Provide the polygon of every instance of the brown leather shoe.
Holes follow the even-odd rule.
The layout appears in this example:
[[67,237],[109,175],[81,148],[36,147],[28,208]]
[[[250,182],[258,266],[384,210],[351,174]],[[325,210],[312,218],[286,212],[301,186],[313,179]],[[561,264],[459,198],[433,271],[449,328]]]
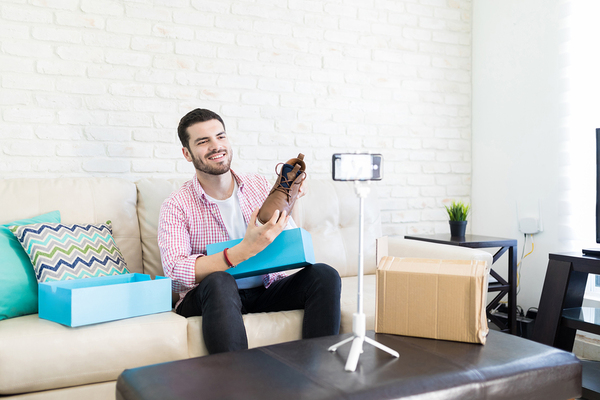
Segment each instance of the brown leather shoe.
[[[262,225],[270,220],[276,209],[281,212],[286,211],[287,215],[290,215],[298,195],[299,189],[301,184],[306,177],[306,166],[303,160],[304,155],[300,153],[297,158],[290,159],[282,166],[278,179],[263,204],[258,214],[258,220]],[[276,172],[278,167],[281,163],[276,166]]]

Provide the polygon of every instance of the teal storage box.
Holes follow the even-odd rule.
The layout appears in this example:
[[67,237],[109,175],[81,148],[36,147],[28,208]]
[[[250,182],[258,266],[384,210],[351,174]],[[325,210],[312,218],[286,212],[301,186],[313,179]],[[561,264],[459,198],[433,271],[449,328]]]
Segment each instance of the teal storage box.
[[45,319],[69,326],[74,327],[162,312],[171,311],[171,278],[157,276],[153,281],[149,275],[134,273],[129,274],[40,283],[38,287],[39,311],[39,318]]
[[[258,254],[234,267],[226,271],[237,279],[286,270],[304,267],[315,263],[314,250],[310,233],[300,227],[282,231],[271,244]],[[216,254],[241,242],[241,239],[207,245],[207,255]]]

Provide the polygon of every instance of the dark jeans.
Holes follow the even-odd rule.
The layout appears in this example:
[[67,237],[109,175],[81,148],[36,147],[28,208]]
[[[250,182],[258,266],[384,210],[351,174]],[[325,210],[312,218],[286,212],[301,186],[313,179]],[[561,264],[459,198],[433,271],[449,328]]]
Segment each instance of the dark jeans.
[[315,264],[304,268],[296,273],[273,283],[267,289],[262,286],[249,289],[238,289],[234,278],[226,272],[214,272],[202,280],[198,286],[186,294],[183,301],[177,308],[177,313],[185,317],[203,316],[202,328],[205,344],[210,354],[244,349],[248,348],[247,338],[242,315],[248,313],[269,312],[304,309],[302,333],[303,338],[308,338],[339,334],[341,314],[340,304],[341,280],[337,271],[326,264]]

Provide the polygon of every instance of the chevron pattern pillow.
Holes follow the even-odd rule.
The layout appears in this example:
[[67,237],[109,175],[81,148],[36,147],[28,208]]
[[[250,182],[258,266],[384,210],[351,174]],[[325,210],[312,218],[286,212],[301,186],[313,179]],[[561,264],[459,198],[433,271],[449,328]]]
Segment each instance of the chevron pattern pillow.
[[75,224],[69,225],[57,223],[43,223],[21,226],[10,226],[10,230],[19,241],[32,262],[38,283],[53,281],[124,274],[129,273],[123,256],[113,240],[111,221],[104,224]]

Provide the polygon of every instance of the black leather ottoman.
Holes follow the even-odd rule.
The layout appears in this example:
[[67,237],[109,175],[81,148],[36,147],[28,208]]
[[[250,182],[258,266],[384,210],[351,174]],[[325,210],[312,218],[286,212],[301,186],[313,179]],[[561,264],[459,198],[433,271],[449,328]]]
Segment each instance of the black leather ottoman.
[[412,396],[411,400],[434,399],[495,399],[562,400],[579,397],[581,393],[581,363],[573,354],[508,334],[491,331],[485,346],[463,343],[378,334],[371,332],[366,335],[401,353],[398,359],[366,343],[355,372],[346,372],[344,368],[350,345],[343,346],[334,353],[327,352],[328,347],[351,335],[344,335],[297,341],[236,352],[190,359],[126,370],[119,377],[117,383],[117,400],[187,399],[400,399]]

